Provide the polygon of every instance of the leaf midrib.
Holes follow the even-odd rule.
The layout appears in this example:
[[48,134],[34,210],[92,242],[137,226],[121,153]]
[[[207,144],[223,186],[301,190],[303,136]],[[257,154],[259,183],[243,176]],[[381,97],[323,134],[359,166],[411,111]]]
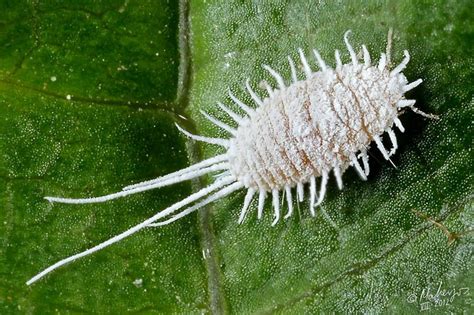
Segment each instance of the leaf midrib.
[[[227,304],[225,296],[223,293],[223,288],[216,243],[213,225],[210,215],[212,212],[212,205],[208,205],[198,211],[198,228],[202,253],[209,253],[205,257],[204,262],[207,273],[207,289],[209,301],[209,309],[212,314],[222,314],[227,312]],[[176,103],[179,108],[186,109],[189,105],[189,96],[192,83],[191,73],[192,71],[192,59],[190,45],[191,40],[190,23],[190,18],[189,14],[190,8],[188,0],[180,0],[179,5],[179,35],[178,35],[180,59],[178,73],[178,82]],[[198,145],[187,137],[186,142],[186,146],[190,164],[194,164],[202,160],[202,153]],[[188,120],[184,121],[189,129],[196,130],[196,124],[193,118],[183,113],[182,115]],[[201,189],[208,182],[204,179],[193,181],[193,192]]]

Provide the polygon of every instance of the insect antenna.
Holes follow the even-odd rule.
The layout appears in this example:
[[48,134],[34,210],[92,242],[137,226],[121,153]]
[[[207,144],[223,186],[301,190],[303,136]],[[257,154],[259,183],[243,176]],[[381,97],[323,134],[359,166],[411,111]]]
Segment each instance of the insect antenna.
[[434,114],[429,114],[424,112],[419,109],[413,106],[409,108],[415,113],[427,118],[432,119],[438,120],[439,118],[439,116]]
[[171,214],[177,210],[201,198],[218,189],[235,182],[235,179],[232,175],[219,180],[178,202],[159,212],[137,225],[109,239],[108,240],[80,253],[76,254],[61,260],[50,266],[42,271],[26,282],[27,285],[30,285],[54,270],[68,263],[98,251],[123,239],[137,232],[158,220]]
[[[399,101],[396,104],[398,108],[403,108],[407,107],[413,111],[415,113],[427,118],[432,119],[439,119],[439,116],[434,114],[430,114],[426,113],[415,107],[413,106],[416,102],[416,100],[408,100],[404,99]],[[421,80],[418,80],[404,87],[405,88]],[[396,120],[395,123],[397,123]]]

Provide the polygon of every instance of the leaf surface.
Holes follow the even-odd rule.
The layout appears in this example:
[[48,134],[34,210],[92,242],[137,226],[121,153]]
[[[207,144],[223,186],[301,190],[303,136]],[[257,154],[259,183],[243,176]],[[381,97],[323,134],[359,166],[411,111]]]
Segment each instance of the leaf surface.
[[[1,2],[0,7],[0,186],[0,307],[6,313],[298,313],[417,313],[428,307],[431,313],[472,313],[473,270],[472,139],[473,89],[473,11],[469,1],[416,2],[412,1],[325,2],[301,1],[191,1],[162,1]],[[388,28],[394,28],[392,61],[398,65],[406,48],[412,59],[404,72],[410,81],[422,78],[423,84],[408,94],[422,111],[438,114],[441,120],[428,120],[409,111],[401,117],[406,133],[397,132],[400,147],[393,159],[396,169],[372,148],[370,180],[363,183],[352,169],[343,174],[344,190],[338,191],[333,177],[329,183],[327,196],[315,219],[309,215],[307,201],[296,205],[296,215],[271,228],[272,211],[267,201],[263,220],[257,221],[255,201],[243,226],[236,224],[245,192],[236,193],[199,212],[163,228],[146,229],[100,252],[63,267],[29,288],[23,282],[50,264],[104,241],[190,194],[196,188],[186,183],[96,205],[50,205],[43,196],[89,197],[117,191],[124,186],[171,172],[203,158],[223,152],[211,146],[203,146],[201,154],[195,144],[181,137],[173,124],[178,121],[206,136],[229,136],[214,127],[198,112],[204,109],[229,124],[233,124],[215,105],[218,100],[230,104],[227,93],[228,88],[247,103],[252,103],[243,86],[246,78],[259,93],[262,80],[275,84],[260,66],[267,63],[289,80],[288,54],[298,61],[297,48],[304,49],[313,69],[318,69],[309,52],[316,47],[329,65],[334,66],[334,51],[339,48],[344,62],[350,62],[342,39],[345,30],[352,29],[350,40],[357,49],[366,44],[375,63],[385,50]],[[448,236],[458,236],[449,244]]]

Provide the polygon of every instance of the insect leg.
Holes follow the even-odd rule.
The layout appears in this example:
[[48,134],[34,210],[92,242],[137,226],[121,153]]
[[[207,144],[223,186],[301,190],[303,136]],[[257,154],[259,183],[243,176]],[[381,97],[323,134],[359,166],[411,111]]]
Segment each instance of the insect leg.
[[389,153],[389,156],[394,155],[398,147],[397,139],[395,134],[392,129],[389,129],[387,132],[392,143],[392,148]]
[[401,122],[398,118],[395,118],[394,121],[395,124],[399,130],[403,133],[405,130],[405,129]]
[[366,176],[368,176],[370,172],[370,168],[368,160],[369,158],[367,152],[368,151],[363,151],[362,153],[361,151],[363,165],[364,167],[364,172]]
[[351,163],[354,167],[361,178],[362,180],[366,181],[367,179],[366,175],[362,169],[361,165],[360,165],[358,160],[357,160],[356,156],[353,156],[351,159]]
[[377,147],[382,154],[386,160],[389,160],[389,155],[382,142],[379,136],[377,135],[374,136],[374,140],[376,143]]

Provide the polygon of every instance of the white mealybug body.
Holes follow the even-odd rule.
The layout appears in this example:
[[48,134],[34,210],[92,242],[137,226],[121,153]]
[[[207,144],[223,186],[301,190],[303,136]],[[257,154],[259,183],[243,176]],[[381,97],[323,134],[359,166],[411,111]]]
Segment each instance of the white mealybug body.
[[228,154],[231,173],[248,188],[271,190],[275,189],[282,190],[286,185],[295,186],[300,182],[307,183],[311,176],[319,177],[337,167],[343,173],[355,159],[357,152],[364,152],[375,137],[390,129],[398,115],[397,102],[403,99],[403,87],[407,84],[403,73],[391,77],[387,71],[380,71],[374,67],[363,69],[363,65],[345,65],[335,70],[330,69],[312,74],[310,78],[273,91],[272,96],[264,99],[261,107],[257,108],[250,118],[238,128],[234,138],[230,139]]
[[[404,60],[390,71],[390,57],[391,31],[386,54],[382,54],[377,66],[372,65],[367,49],[363,44],[362,49],[364,62],[360,63],[348,39],[349,30],[343,37],[351,58],[352,63],[343,65],[336,49],[336,69],[327,66],[317,51],[312,50],[321,70],[313,73],[301,48],[299,54],[306,78],[298,81],[294,61],[288,57],[293,82],[287,85],[281,75],[267,65],[262,66],[277,80],[278,88],[272,88],[266,83],[268,97],[261,99],[252,89],[247,79],[246,87],[257,107],[248,106],[229,92],[230,99],[245,112],[245,116],[239,115],[222,103],[217,105],[240,126],[236,129],[203,112],[211,122],[231,134],[231,139],[213,138],[193,135],[177,126],[185,134],[193,139],[225,147],[228,152],[203,161],[181,170],[156,179],[125,187],[122,191],[101,197],[78,199],[46,197],[50,202],[79,204],[103,202],[136,193],[177,183],[215,172],[221,172],[214,183],[159,212],[150,218],[122,233],[96,246],[57,262],[30,279],[27,284],[31,284],[55,269],[67,263],[97,251],[121,240],[146,227],[166,225],[212,202],[243,188],[248,189],[238,223],[243,222],[250,204],[258,193],[258,219],[262,217],[265,199],[270,193],[274,211],[273,226],[280,220],[280,194],[285,193],[288,209],[285,218],[291,217],[293,210],[292,191],[295,187],[298,201],[304,200],[304,185],[309,184],[309,212],[314,216],[316,207],[323,201],[330,172],[334,174],[338,187],[342,190],[342,173],[352,165],[364,181],[369,174],[367,149],[373,141],[387,161],[397,148],[397,140],[392,128],[394,124],[402,133],[404,129],[398,117],[406,106],[424,116],[433,117],[414,108],[415,101],[405,99],[404,94],[421,83],[421,78],[409,84],[402,71],[410,61],[408,51],[404,51]],[[392,147],[389,151],[383,145],[381,137],[387,131]],[[317,194],[317,180],[320,187]],[[179,213],[169,217],[182,208]]]

